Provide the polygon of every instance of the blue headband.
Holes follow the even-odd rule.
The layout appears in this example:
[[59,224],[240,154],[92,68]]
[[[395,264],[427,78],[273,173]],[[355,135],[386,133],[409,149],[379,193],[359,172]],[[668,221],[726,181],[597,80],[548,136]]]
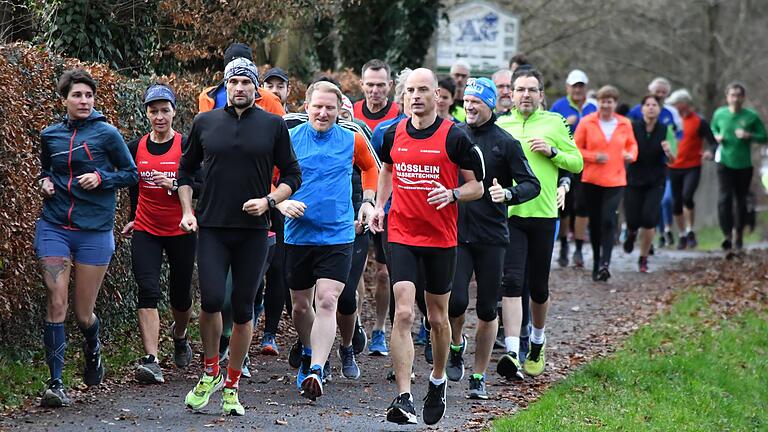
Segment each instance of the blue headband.
[[490,79],[483,77],[479,78],[470,78],[467,83],[466,87],[464,91],[464,95],[469,95],[477,97],[480,99],[492,109],[495,109],[496,105],[497,90],[495,85]]
[[259,83],[258,76],[258,70],[254,63],[246,58],[238,57],[240,58],[236,58],[226,65],[224,75],[225,82],[234,76],[243,76],[247,77],[258,87]]

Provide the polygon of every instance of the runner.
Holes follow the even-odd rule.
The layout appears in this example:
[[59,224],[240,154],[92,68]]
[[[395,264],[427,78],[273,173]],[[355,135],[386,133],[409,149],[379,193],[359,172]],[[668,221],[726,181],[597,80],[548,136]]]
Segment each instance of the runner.
[[399,110],[399,106],[388,98],[391,87],[393,83],[390,77],[390,68],[388,64],[378,59],[372,59],[363,65],[361,72],[361,88],[365,98],[354,103],[354,117],[365,122],[371,130],[375,129],[376,125],[383,121],[396,117]]
[[[171,327],[171,336],[174,346],[174,362],[177,367],[184,368],[190,364],[193,354],[188,341],[187,330],[192,310],[191,284],[195,258],[196,236],[182,231],[178,225],[182,213],[178,193],[177,169],[182,152],[188,145],[188,138],[173,129],[173,122],[176,112],[176,99],[171,87],[158,83],[148,88],[144,97],[144,103],[152,131],[141,138],[128,143],[128,147],[139,170],[140,184],[130,188],[131,218],[121,231],[124,237],[131,238],[132,271],[138,287],[138,316],[145,356],[141,358],[135,372],[136,380],[143,384],[164,383],[164,378],[158,359],[158,346],[160,323],[157,305],[162,296],[160,282],[164,251],[167,257],[169,266],[168,294],[174,323]],[[198,191],[201,185],[196,182],[193,188]]]
[[454,81],[456,88],[454,99],[450,112],[453,117],[460,122],[465,121],[465,113],[463,107],[463,92],[470,74],[470,66],[465,62],[460,60],[452,65],[449,72],[450,76]]
[[[567,187],[559,184],[559,169],[577,173],[582,169],[582,159],[570,135],[567,125],[561,115],[541,109],[541,99],[543,95],[543,78],[537,70],[530,68],[517,69],[512,78],[514,106],[510,115],[501,117],[497,122],[498,126],[520,141],[531,168],[540,183],[540,194],[529,202],[509,207],[508,215],[509,243],[506,251],[502,284],[502,318],[504,325],[506,354],[498,361],[497,372],[505,378],[518,380],[523,378],[520,362],[520,332],[523,319],[529,307],[523,301],[525,297],[530,297],[531,320],[533,328],[530,338],[531,346],[527,353],[523,369],[528,375],[537,376],[544,373],[546,341],[545,332],[546,316],[549,304],[549,273],[556,232],[558,194],[564,194]],[[502,184],[495,184],[488,190],[492,200],[497,203],[507,202],[512,198],[509,189],[504,189]]]
[[[353,163],[363,172],[363,204],[356,218],[360,224],[367,222],[372,212],[378,171],[376,163],[363,139],[337,126],[336,121],[342,98],[341,91],[331,83],[321,81],[313,84],[307,89],[305,107],[310,121],[291,130],[292,142],[304,174],[303,187],[297,191],[281,210],[290,219],[286,221],[286,269],[293,305],[293,320],[303,346],[303,356],[296,382],[302,396],[314,400],[323,394],[323,366],[328,358],[336,333],[336,314],[340,296],[348,278],[351,267],[355,234],[351,184]],[[350,333],[346,345],[340,346],[339,356],[354,359]],[[350,287],[352,315],[354,321],[356,283]],[[291,214],[290,207],[301,208],[300,219]],[[356,379],[360,376],[355,364],[356,374],[347,377]]]
[[520,53],[515,55],[510,59],[509,64],[509,70],[514,73],[518,68],[523,67],[533,68],[532,64],[528,60],[524,54]]
[[436,107],[438,116],[456,123],[460,123],[451,113],[451,108],[454,101],[454,95],[456,91],[456,85],[452,78],[447,77],[438,81],[438,99]]
[[631,123],[628,119],[615,113],[620,92],[615,87],[608,85],[598,90],[597,95],[599,110],[584,117],[575,131],[574,139],[584,159],[584,169],[582,175],[583,191],[588,212],[590,239],[593,252],[593,261],[592,280],[597,281],[606,281],[611,277],[609,268],[616,230],[617,213],[626,181],[625,163],[635,161],[637,157],[637,145]]
[[[677,150],[677,157],[669,166],[669,174],[673,198],[673,209],[674,217],[679,233],[678,250],[689,248],[694,249],[697,245],[697,239],[693,229],[695,220],[694,197],[701,174],[702,159],[711,159],[717,144],[709,123],[693,110],[691,94],[686,90],[681,89],[672,93],[666,101],[674,106],[680,114],[683,124],[683,134]],[[704,140],[708,146],[704,148]]]
[[[387,420],[400,424],[413,424],[417,422],[410,386],[410,377],[413,361],[413,348],[410,330],[414,319],[413,307],[415,300],[419,263],[424,264],[426,280],[425,299],[432,331],[434,363],[422,414],[425,424],[436,424],[445,413],[447,380],[444,372],[451,338],[448,316],[448,305],[455,264],[457,237],[457,208],[453,202],[475,200],[482,196],[483,163],[480,151],[470,142],[469,138],[450,121],[438,118],[436,113],[437,79],[431,69],[415,69],[409,76],[406,85],[413,117],[402,121],[385,133],[381,154],[383,165],[379,179],[376,209],[371,225],[374,232],[384,232],[384,208],[391,193],[392,204],[387,227],[394,287],[395,313],[391,344],[395,375],[399,394],[387,410]],[[459,172],[465,182],[459,187]]]
[[[570,192],[566,195],[565,206],[561,214],[561,221],[558,237],[560,241],[560,249],[558,263],[561,267],[567,267],[569,259],[568,257],[569,251],[568,239],[569,229],[573,236],[575,245],[573,260],[575,267],[583,267],[584,263],[582,251],[584,241],[586,237],[586,230],[588,222],[587,213],[581,188],[581,174],[575,174],[572,178]],[[580,120],[584,116],[597,111],[596,101],[587,98],[588,85],[589,81],[587,75],[579,69],[573,69],[566,78],[566,95],[554,102],[550,110],[561,114],[567,121],[572,136]]]
[[[287,127],[282,119],[254,106],[258,78],[256,65],[244,58],[237,58],[227,65],[224,76],[228,97],[228,107],[199,114],[193,123],[189,146],[182,156],[179,169],[179,196],[183,211],[180,227],[186,231],[197,231],[199,218],[198,271],[201,294],[200,331],[203,344],[204,372],[197,385],[186,395],[185,404],[193,410],[199,410],[206,406],[212,393],[224,387],[222,409],[225,415],[244,415],[244,409],[237,396],[241,368],[252,338],[254,297],[265,268],[268,246],[269,209],[289,196],[301,185],[301,173],[290,143]],[[219,367],[219,341],[222,330],[221,312],[224,302],[227,274],[231,265],[233,325],[226,381]],[[192,211],[192,176],[204,159],[203,186],[197,206],[197,217]],[[274,191],[269,192],[274,166],[280,170],[279,184]]]
[[491,78],[497,90],[497,100],[495,108],[495,114],[497,117],[509,114],[513,106],[512,91],[512,87],[511,83],[512,77],[512,72],[508,69],[502,69],[495,72]]
[[[742,83],[732,82],[726,88],[726,105],[715,110],[712,121],[712,130],[718,143],[714,158],[718,165],[717,169],[720,188],[718,202],[718,217],[721,230],[724,236],[722,248],[728,252],[734,245],[737,250],[743,249],[743,234],[747,209],[747,199],[753,172],[751,156],[751,143],[768,143],[764,123],[753,109],[745,107],[746,89]],[[733,201],[736,200],[736,214],[734,219]]]
[[47,291],[46,313],[43,339],[50,376],[40,404],[45,407],[57,407],[71,405],[62,380],[66,345],[65,320],[67,315],[70,275],[73,265],[75,274],[74,297],[74,314],[83,337],[84,368],[83,376],[86,386],[101,384],[105,371],[101,357],[100,320],[94,313],[95,302],[114,250],[115,190],[136,184],[138,178],[137,169],[118,130],[108,123],[102,114],[93,109],[97,86],[90,74],[80,68],[63,72],[56,87],[66,107],[66,115],[61,122],[53,124],[42,131],[40,159],[41,173],[38,179],[39,192],[43,198],[42,213],[36,223],[34,246],[41,268],[41,275]]
[[640,255],[638,263],[640,273],[648,273],[648,257],[655,234],[655,228],[659,215],[668,162],[674,161],[676,148],[675,134],[672,126],[665,126],[658,122],[658,117],[661,110],[662,102],[656,95],[648,94],[641,100],[643,119],[633,123],[634,136],[637,143],[637,159],[628,165],[626,175],[627,185],[624,195],[624,208],[628,231],[623,246],[626,253],[631,254],[638,234],[640,238]]
[[504,203],[494,203],[490,195],[486,193],[480,200],[459,204],[457,262],[449,306],[452,339],[447,368],[448,380],[459,381],[464,377],[464,354],[467,347],[467,338],[463,333],[466,312],[469,302],[469,285],[474,271],[477,284],[476,313],[479,319],[475,339],[476,348],[472,375],[469,379],[469,399],[488,399],[485,383],[485,373],[490,359],[498,328],[496,304],[501,285],[504,257],[508,242],[508,229],[506,221],[507,206],[520,204],[536,197],[540,191],[540,184],[530,167],[519,142],[498,126],[492,110],[497,106],[495,85],[487,78],[469,79],[464,94],[464,107],[467,114],[467,124],[460,126],[483,153],[486,175],[483,183],[486,189],[498,184],[516,185],[506,189]]
[[287,73],[282,69],[277,66],[266,71],[263,79],[262,88],[273,93],[279,97],[285,112],[289,112],[289,109],[287,100],[291,90],[290,80]]

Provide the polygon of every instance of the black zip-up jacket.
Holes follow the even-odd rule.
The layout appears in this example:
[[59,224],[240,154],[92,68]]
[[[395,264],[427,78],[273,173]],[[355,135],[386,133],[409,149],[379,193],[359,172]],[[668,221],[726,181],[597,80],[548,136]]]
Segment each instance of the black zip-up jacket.
[[638,155],[636,161],[627,165],[627,184],[630,186],[642,186],[661,185],[665,183],[667,172],[667,159],[661,143],[667,136],[667,126],[664,125],[657,121],[653,129],[649,134],[646,130],[647,125],[643,119],[633,122],[633,127],[634,133],[638,146]]
[[[471,127],[464,123],[457,126],[465,131],[472,141],[482,151],[486,176],[483,180],[484,194],[479,200],[459,203],[458,230],[458,243],[472,243],[501,245],[508,244],[507,206],[520,204],[535,198],[540,192],[540,184],[529,165],[520,143],[496,124],[496,118],[494,114],[487,122],[478,127]],[[512,192],[512,199],[504,203],[494,203],[487,189],[492,185],[495,177],[501,185],[512,184],[513,179],[517,185],[507,189]]]
[[270,227],[269,212],[257,217],[251,216],[242,210],[243,203],[251,199],[264,197],[270,192],[274,166],[280,171],[278,184],[287,184],[294,192],[301,186],[301,171],[291,144],[288,128],[282,118],[256,107],[247,108],[239,118],[233,106],[198,114],[193,123],[189,136],[189,144],[182,155],[179,168],[179,185],[193,185],[194,173],[203,165],[203,186],[198,200],[196,214],[199,226],[204,227],[266,229]]

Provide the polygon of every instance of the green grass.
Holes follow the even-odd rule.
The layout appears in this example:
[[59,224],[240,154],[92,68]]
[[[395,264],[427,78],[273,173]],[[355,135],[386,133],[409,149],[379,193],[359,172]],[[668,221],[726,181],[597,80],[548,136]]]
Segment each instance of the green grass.
[[[697,249],[706,251],[715,250],[720,250],[723,239],[723,235],[719,226],[707,226],[696,230],[698,245]],[[744,241],[746,245],[751,244],[758,243],[764,240],[763,234],[768,224],[768,211],[757,212],[757,221],[755,231],[745,234]]]
[[516,415],[496,420],[491,428],[495,431],[675,431],[749,431],[768,430],[768,317],[750,312],[729,320],[720,320],[714,316],[702,294],[688,294],[676,302],[670,311],[636,333],[613,356],[593,362],[546,392],[541,399]]

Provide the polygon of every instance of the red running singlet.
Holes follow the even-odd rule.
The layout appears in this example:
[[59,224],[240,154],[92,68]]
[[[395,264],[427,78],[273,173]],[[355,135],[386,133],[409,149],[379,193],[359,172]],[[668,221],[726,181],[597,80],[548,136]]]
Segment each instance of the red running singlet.
[[446,149],[446,139],[453,122],[438,118],[442,122],[436,132],[428,139],[415,139],[406,132],[407,118],[398,123],[390,155],[393,162],[393,181],[392,204],[388,221],[388,241],[413,246],[447,248],[457,246],[457,223],[458,209],[455,202],[439,210],[427,202],[427,194],[435,188],[431,182],[437,181],[449,190],[458,187],[459,166],[449,159]]

